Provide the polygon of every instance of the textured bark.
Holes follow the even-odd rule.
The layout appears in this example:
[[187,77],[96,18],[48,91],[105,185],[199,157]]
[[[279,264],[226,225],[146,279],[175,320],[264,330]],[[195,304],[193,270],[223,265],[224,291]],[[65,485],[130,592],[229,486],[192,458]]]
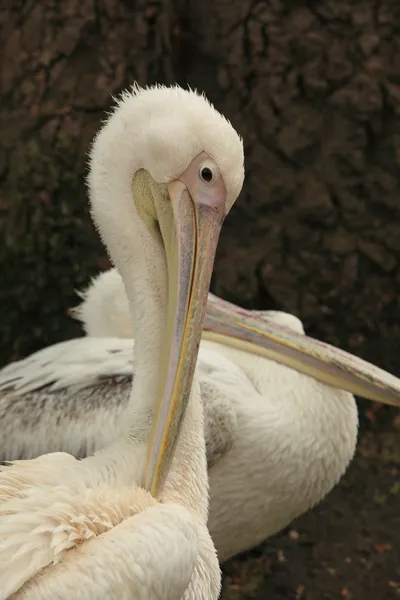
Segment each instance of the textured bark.
[[[400,329],[399,325],[400,187],[400,38],[400,4],[391,0],[371,1],[326,0],[292,3],[282,0],[267,2],[235,2],[236,12],[221,0],[212,0],[189,12],[201,35],[196,39],[197,61],[190,70],[189,81],[207,89],[220,108],[231,117],[246,140],[247,185],[223,232],[215,276],[216,292],[252,306],[281,308],[301,316],[310,332],[399,372]],[[214,65],[211,77],[206,65]]]
[[299,314],[311,332],[397,371],[400,345],[399,309],[400,203],[400,40],[395,34],[400,24],[399,6],[396,0],[341,2],[334,0],[289,4],[283,1],[259,2],[190,1],[183,7],[167,2],[71,1],[64,3],[48,0],[40,2],[15,2],[3,13],[1,43],[5,50],[1,80],[2,115],[0,145],[2,268],[2,360],[77,332],[63,312],[74,300],[73,289],[87,281],[88,275],[104,265],[105,257],[88,219],[83,181],[85,154],[113,93],[137,79],[142,84],[156,81],[189,83],[204,90],[228,116],[245,138],[247,181],[241,198],[225,225],[214,276],[214,291],[250,306],[279,308]]
[[310,333],[338,344],[399,373],[400,328],[398,319],[400,278],[399,267],[400,245],[400,43],[398,35],[400,9],[397,0],[325,0],[291,3],[212,0],[175,2],[96,0],[10,2],[1,16],[2,71],[1,76],[0,202],[1,262],[1,358],[3,362],[48,343],[78,333],[64,312],[75,300],[73,290],[108,262],[87,216],[83,175],[88,147],[113,94],[136,79],[142,84],[158,81],[188,83],[206,91],[219,108],[230,117],[245,139],[247,175],[246,186],[223,231],[215,272],[214,291],[249,306],[278,308],[296,313],[304,320]]
[[[213,281],[214,292],[249,307],[283,309],[303,318],[309,333],[350,350],[399,374],[400,328],[400,8],[399,0],[200,0],[3,0],[0,12],[1,71],[0,152],[0,364],[80,332],[65,312],[78,301],[73,290],[86,284],[90,277],[109,262],[89,219],[84,182],[86,153],[113,95],[132,83],[177,82],[204,90],[245,138],[247,177],[243,193],[226,222],[220,243]],[[223,598],[318,599],[341,597],[354,600],[398,597],[400,578],[396,556],[373,549],[396,544],[395,507],[399,458],[398,431],[385,436],[372,458],[359,455],[351,472],[331,498],[331,511],[324,520],[326,543],[320,524],[313,526],[314,511],[297,523],[301,538],[281,536],[253,554],[253,560],[232,562],[228,568]],[[384,444],[397,439],[389,453]],[[284,551],[291,557],[285,567]],[[331,531],[339,532],[331,544]]]

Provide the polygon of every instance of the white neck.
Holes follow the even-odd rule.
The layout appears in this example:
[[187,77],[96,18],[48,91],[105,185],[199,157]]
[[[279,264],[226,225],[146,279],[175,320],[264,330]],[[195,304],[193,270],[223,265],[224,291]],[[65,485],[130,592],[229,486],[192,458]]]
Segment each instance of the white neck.
[[135,315],[136,329],[135,353],[136,371],[126,416],[124,420],[124,429],[131,435],[146,441],[150,426],[150,415],[156,399],[158,376],[162,347],[167,300],[167,269],[164,251],[159,239],[150,231],[139,216],[133,195],[132,185],[135,175],[143,166],[126,128],[122,126],[104,128],[102,135],[102,143],[97,146],[89,179],[92,216],[106,245],[112,259],[122,277],[130,308],[131,318]]
[[[167,282],[165,257],[157,242],[140,223],[135,236],[136,240],[140,239],[141,251],[122,261],[119,256],[113,256],[123,279],[130,307],[131,319],[135,316],[135,372],[127,412],[123,419],[120,441],[110,449],[100,451],[102,466],[106,457],[118,457],[118,476],[129,477],[137,481],[142,473],[145,445],[150,432],[152,411],[158,390],[158,378],[163,340],[167,298]],[[206,521],[208,514],[208,481],[203,418],[203,409],[197,377],[195,372],[189,401],[174,457],[161,499],[165,501],[177,502],[186,506],[189,510],[196,511],[202,520]]]
[[[118,161],[112,153],[104,153],[99,164],[95,164],[90,176],[92,214],[110,254],[123,280],[130,308],[131,318],[135,320],[135,372],[127,411],[123,418],[119,440],[85,461],[96,478],[105,474],[115,481],[140,483],[143,472],[146,443],[150,432],[152,411],[157,398],[159,370],[162,352],[167,300],[167,268],[165,254],[159,240],[151,233],[138,215],[132,192],[132,183],[134,175],[142,165],[132,154],[129,141],[124,131],[118,131]],[[164,493],[189,504],[205,518],[208,507],[208,486],[201,398],[195,379],[176,451]]]
[[131,318],[137,314],[137,329],[135,341],[135,358],[136,366],[125,423],[129,436],[138,436],[142,441],[147,441],[150,428],[152,411],[156,401],[158,389],[158,377],[160,369],[163,343],[167,301],[167,269],[163,252],[147,231],[142,231],[138,236],[141,240],[142,254],[122,265],[117,263],[122,275],[129,303]]

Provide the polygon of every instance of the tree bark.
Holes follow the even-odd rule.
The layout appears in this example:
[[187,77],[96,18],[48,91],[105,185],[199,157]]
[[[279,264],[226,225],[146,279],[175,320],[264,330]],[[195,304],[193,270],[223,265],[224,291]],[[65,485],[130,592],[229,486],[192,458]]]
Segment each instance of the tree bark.
[[1,17],[0,43],[2,48],[0,147],[0,234],[2,242],[0,252],[1,285],[0,362],[5,362],[62,339],[80,334],[80,328],[66,315],[66,310],[77,303],[75,289],[87,284],[90,275],[109,265],[106,255],[88,215],[84,180],[86,156],[92,139],[112,101],[111,95],[137,80],[143,85],[159,81],[170,83],[176,81],[173,48],[174,11],[171,2],[138,0],[134,2],[111,0],[49,0],[18,2],[13,0]]
[[156,82],[188,84],[205,92],[245,138],[247,178],[243,193],[226,221],[219,248],[213,282],[213,291],[248,307],[273,308],[293,312],[302,318],[309,333],[348,349],[399,374],[400,243],[400,4],[395,0],[304,0],[299,2],[239,0],[133,1],[112,0],[11,1],[1,17],[0,43],[3,50],[1,80],[0,199],[1,337],[0,360],[4,362],[79,332],[64,311],[77,302],[74,290],[86,284],[90,275],[107,265],[107,259],[88,217],[84,181],[86,153],[113,95],[136,80],[141,84]]

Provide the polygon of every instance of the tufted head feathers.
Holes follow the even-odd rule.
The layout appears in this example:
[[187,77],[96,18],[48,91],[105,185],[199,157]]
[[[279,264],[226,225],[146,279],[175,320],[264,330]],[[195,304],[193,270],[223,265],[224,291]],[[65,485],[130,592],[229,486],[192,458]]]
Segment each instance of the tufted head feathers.
[[215,160],[221,172],[227,191],[228,208],[230,208],[240,192],[244,177],[244,161],[242,140],[231,125],[210,103],[205,96],[191,90],[185,90],[177,86],[170,87],[156,86],[145,88],[135,86],[129,91],[124,91],[105,124],[96,137],[91,154],[91,165],[94,177],[89,176],[89,185],[94,184],[93,179],[114,167],[118,168],[118,163],[122,160],[121,149],[129,157],[131,178],[141,168],[146,169],[157,183],[166,183],[184,172],[194,157],[204,150]]

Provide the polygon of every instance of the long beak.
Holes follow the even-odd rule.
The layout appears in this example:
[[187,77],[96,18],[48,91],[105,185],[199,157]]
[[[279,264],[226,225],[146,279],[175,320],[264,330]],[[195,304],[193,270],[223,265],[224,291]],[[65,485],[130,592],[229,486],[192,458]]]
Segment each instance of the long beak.
[[400,380],[387,372],[351,354],[310,337],[301,335],[287,328],[261,318],[246,310],[210,294],[204,326],[203,338],[223,344],[276,361],[323,382],[333,387],[345,390],[365,398],[400,407]]
[[[172,207],[174,227],[172,235],[163,231],[163,225],[160,218],[160,228],[163,236],[167,259],[169,290],[166,340],[163,355],[165,360],[160,377],[160,400],[155,410],[152,429],[149,440],[144,483],[145,488],[154,496],[158,494],[164,482],[170,466],[183,417],[189,399],[201,336],[211,276],[218,239],[225,212],[225,201],[226,193],[217,193],[211,202],[213,191],[208,195],[201,191],[189,191],[184,182],[177,180],[168,185],[168,189]],[[171,232],[170,224],[165,230]]]

